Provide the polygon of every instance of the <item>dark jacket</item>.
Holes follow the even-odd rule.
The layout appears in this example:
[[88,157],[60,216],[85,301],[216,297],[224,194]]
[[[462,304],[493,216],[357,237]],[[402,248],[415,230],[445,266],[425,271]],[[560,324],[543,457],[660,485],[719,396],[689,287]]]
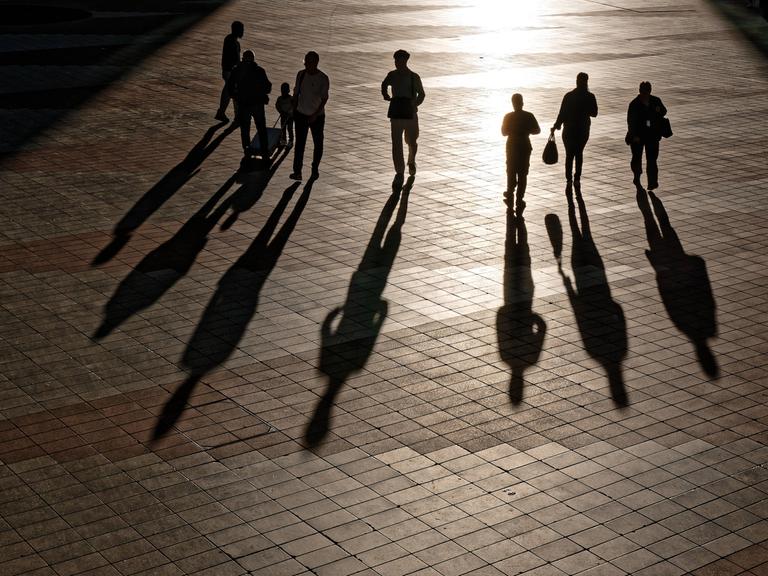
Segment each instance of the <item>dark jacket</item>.
[[223,45],[221,63],[222,71],[227,72],[231,71],[240,61],[240,45],[237,37],[232,33],[231,33],[225,37]]
[[628,132],[627,137],[627,143],[631,142],[635,137],[639,137],[643,142],[654,139],[658,141],[662,136],[662,118],[666,115],[667,111],[662,102],[659,98],[651,95],[649,98],[649,106],[644,106],[639,95],[629,104],[627,115]]
[[272,86],[267,77],[265,70],[253,62],[242,62],[233,69],[227,84],[227,88],[232,96],[238,104],[251,105],[266,104],[269,100],[268,95],[271,91]]
[[540,128],[536,119],[532,113],[522,110],[507,113],[503,120],[501,131],[503,136],[507,136],[507,151],[513,153],[515,152],[529,155],[532,149],[529,136],[540,133]]
[[574,134],[588,135],[591,124],[591,117],[596,117],[598,114],[598,108],[595,96],[586,89],[578,87],[564,95],[554,128],[559,129],[565,123],[565,131]]

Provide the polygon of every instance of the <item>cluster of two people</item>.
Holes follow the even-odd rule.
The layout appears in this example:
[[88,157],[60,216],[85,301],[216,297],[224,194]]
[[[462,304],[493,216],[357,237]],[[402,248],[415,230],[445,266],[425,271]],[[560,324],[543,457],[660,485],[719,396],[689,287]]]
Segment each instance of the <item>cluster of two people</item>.
[[[642,81],[637,97],[630,103],[627,115],[628,131],[625,140],[632,150],[631,168],[634,176],[633,181],[639,188],[642,171],[642,157],[645,150],[648,178],[648,190],[658,189],[658,164],[659,142],[663,134],[664,117],[667,111],[659,98],[651,95],[651,83]],[[550,132],[564,128],[562,137],[566,153],[565,172],[568,192],[574,185],[579,193],[584,149],[589,139],[591,119],[598,115],[597,98],[588,90],[588,75],[582,72],[577,75],[575,89],[564,95],[556,121]],[[507,188],[504,199],[509,203],[515,196],[515,211],[520,216],[525,208],[524,198],[532,148],[529,136],[541,133],[539,126],[533,114],[523,110],[523,96],[515,93],[512,97],[513,111],[504,117],[501,130],[503,135],[507,137],[506,155],[507,165]]]
[[[270,151],[266,122],[265,106],[268,102],[272,87],[265,70],[255,62],[255,54],[250,50],[243,51],[241,60],[239,39],[244,35],[244,25],[236,20],[232,24],[231,33],[225,37],[222,53],[222,75],[225,82],[215,119],[227,122],[226,111],[230,99],[234,100],[236,117],[240,128],[244,157],[251,157],[255,152],[251,145],[251,120],[255,122],[259,143],[259,152],[267,168],[270,163]],[[288,82],[281,85],[281,95],[277,98],[276,107],[280,115],[281,127],[281,145],[293,144],[293,128],[295,123],[296,143],[294,154],[293,171],[290,176],[293,180],[301,180],[304,154],[308,135],[311,131],[314,146],[312,166],[312,178],[319,177],[319,166],[323,153],[325,108],[329,95],[329,77],[319,69],[319,55],[312,50],[304,56],[304,69],[297,73],[292,96]]]

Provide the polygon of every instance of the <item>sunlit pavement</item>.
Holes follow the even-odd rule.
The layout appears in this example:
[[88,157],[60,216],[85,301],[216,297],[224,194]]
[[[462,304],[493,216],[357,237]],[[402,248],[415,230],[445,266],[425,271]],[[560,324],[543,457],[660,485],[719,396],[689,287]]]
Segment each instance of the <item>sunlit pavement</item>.
[[[262,2],[240,0],[173,28],[65,35],[66,24],[44,34],[1,28],[3,157],[0,163],[0,574],[406,575],[768,575],[768,360],[766,101],[768,70],[763,56],[708,2],[616,0],[333,2],[329,0]],[[239,175],[240,134],[212,125],[220,89],[219,44],[236,17],[247,26],[242,48],[252,48],[275,86],[293,79],[307,50],[316,50],[332,83],[320,180],[292,185],[290,152],[267,182],[263,174]],[[417,176],[393,196],[387,109],[378,89],[397,48],[406,48],[425,86]],[[581,70],[587,72],[600,109],[586,150],[580,197],[566,198],[562,163],[543,165],[540,155],[561,100]],[[661,144],[659,188],[654,196],[635,192],[625,143],[626,109],[641,80],[649,80],[669,110],[674,136]],[[518,90],[543,128],[534,145],[524,221],[506,215],[502,117]],[[15,56],[43,47],[147,43],[171,34],[132,69],[124,60],[81,62],[77,54],[30,66]],[[64,113],[60,99],[26,105],[26,94],[51,86],[84,91],[106,86]]]

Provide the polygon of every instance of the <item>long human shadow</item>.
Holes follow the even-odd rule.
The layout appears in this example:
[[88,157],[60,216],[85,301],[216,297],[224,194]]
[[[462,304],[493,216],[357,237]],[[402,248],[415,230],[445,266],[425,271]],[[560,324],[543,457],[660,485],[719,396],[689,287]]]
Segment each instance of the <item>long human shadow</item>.
[[504,293],[504,305],[498,310],[496,323],[499,349],[502,360],[511,367],[510,399],[513,404],[520,404],[523,398],[524,370],[536,364],[541,353],[546,332],[546,324],[541,316],[532,311],[534,288],[532,275],[530,251],[527,239],[527,230],[524,219],[520,217],[516,218],[511,211],[507,211],[507,224],[505,244],[503,289]]
[[643,216],[649,247],[645,254],[655,271],[660,296],[667,312],[674,325],[689,338],[694,345],[698,361],[705,373],[712,377],[719,377],[719,365],[708,345],[707,340],[717,335],[716,306],[705,262],[702,257],[686,254],[676,232],[672,227],[662,201],[652,192],[646,193],[644,189],[638,187],[636,199]]
[[628,406],[628,399],[624,383],[621,363],[628,352],[628,341],[625,318],[622,308],[612,297],[602,258],[593,240],[588,215],[579,189],[576,196],[578,207],[578,218],[573,198],[567,189],[569,222],[572,236],[572,252],[571,265],[576,284],[563,272],[561,255],[562,241],[562,230],[559,219],[555,214],[548,214],[544,220],[555,252],[558,268],[576,318],[577,324],[585,349],[589,355],[600,363],[606,371],[613,400],[620,407]]
[[258,307],[260,293],[277,262],[308,201],[314,181],[309,180],[288,217],[275,235],[281,218],[300,183],[296,182],[287,188],[265,224],[248,248],[222,277],[187,345],[182,358],[182,364],[188,369],[189,375],[164,406],[153,433],[153,440],[159,439],[173,427],[181,415],[198,381],[212,370],[226,361],[237,347]]
[[115,225],[111,242],[100,251],[91,262],[91,266],[97,266],[105,263],[112,259],[129,241],[133,232],[141,225],[185,184],[199,172],[199,167],[204,161],[236,127],[234,123],[230,125],[214,138],[215,132],[225,124],[220,123],[210,127],[199,141],[189,152],[184,159],[175,166],[143,195]]
[[[330,429],[331,412],[337,396],[349,376],[364,367],[372,351],[388,312],[388,303],[382,296],[401,242],[401,231],[407,214],[408,198],[415,179],[411,176],[402,188],[395,188],[383,208],[360,263],[352,276],[344,306],[333,309],[326,317],[321,327],[320,371],[328,377],[328,386],[317,406],[305,433],[305,439],[308,445],[315,446],[321,443]],[[399,202],[399,206],[393,225],[387,229]],[[331,329],[338,317],[336,330]]]
[[203,206],[170,238],[146,255],[120,283],[104,309],[104,318],[92,338],[99,340],[107,336],[130,317],[149,307],[156,302],[181,279],[185,276],[208,241],[208,235],[230,205],[230,197],[217,207],[216,205],[232,186],[237,174],[229,178]]

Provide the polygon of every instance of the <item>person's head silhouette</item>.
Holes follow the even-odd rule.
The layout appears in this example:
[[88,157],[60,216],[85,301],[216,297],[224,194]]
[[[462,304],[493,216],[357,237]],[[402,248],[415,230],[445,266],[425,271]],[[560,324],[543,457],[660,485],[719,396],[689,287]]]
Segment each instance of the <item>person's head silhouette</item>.
[[402,49],[398,49],[393,55],[394,60],[396,69],[400,70],[404,70],[407,68],[407,64],[410,57],[410,54],[406,51]]
[[238,38],[242,38],[244,33],[244,24],[239,21],[233,21],[231,25],[231,31],[234,36]]
[[515,93],[511,98],[512,105],[513,105],[513,110],[518,111],[523,109],[523,97],[520,93]]
[[314,51],[311,51],[305,54],[304,63],[306,71],[310,73],[314,73],[318,69],[319,59],[320,59],[318,53]]
[[281,90],[281,95],[284,96],[289,96],[290,94],[290,87],[289,83],[285,82],[283,83],[282,83],[280,88]]
[[588,74],[584,72],[581,72],[577,74],[576,80],[576,84],[578,88],[587,89],[588,87],[588,78],[589,80]]
[[251,63],[255,62],[255,56],[252,50],[245,50],[242,55],[242,61],[245,62]]
[[652,87],[651,83],[647,81],[644,81],[640,83],[639,88],[639,93],[642,94],[651,94],[652,88]]

